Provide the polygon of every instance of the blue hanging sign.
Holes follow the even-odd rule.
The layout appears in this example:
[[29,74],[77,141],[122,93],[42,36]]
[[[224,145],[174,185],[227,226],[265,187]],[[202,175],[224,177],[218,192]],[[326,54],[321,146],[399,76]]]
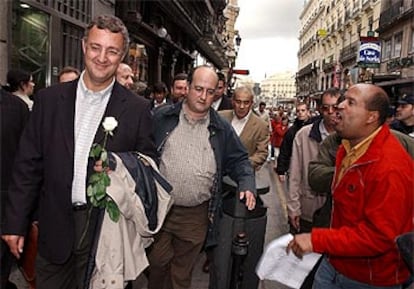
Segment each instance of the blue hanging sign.
[[360,44],[359,51],[358,66],[361,67],[365,67],[378,68],[380,64],[381,60],[381,42],[378,37],[360,37]]

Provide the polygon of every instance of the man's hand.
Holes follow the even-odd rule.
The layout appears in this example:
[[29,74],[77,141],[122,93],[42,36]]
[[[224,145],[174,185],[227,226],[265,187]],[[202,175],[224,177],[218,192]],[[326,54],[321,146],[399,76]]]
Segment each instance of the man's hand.
[[313,248],[311,240],[311,233],[307,233],[303,234],[298,234],[294,236],[293,240],[290,241],[285,251],[289,254],[290,251],[294,251],[293,252],[298,258],[302,258],[304,254],[311,253],[313,250]]
[[300,232],[300,216],[289,216],[289,223],[295,228],[297,232]]
[[254,209],[256,204],[256,200],[254,195],[253,193],[249,191],[244,191],[246,192],[240,192],[240,200],[246,199],[245,200],[245,204],[249,211]]
[[104,171],[104,170],[108,173],[112,172],[111,171],[109,167],[103,168],[103,164],[102,160],[97,160],[94,165],[94,167],[93,167],[95,172],[100,173]]
[[24,236],[12,235],[2,235],[2,238],[8,245],[12,254],[18,259],[20,259],[20,254],[23,253],[24,241]]
[[102,172],[103,170],[102,164],[102,160],[97,160],[94,165],[94,171],[98,173]]

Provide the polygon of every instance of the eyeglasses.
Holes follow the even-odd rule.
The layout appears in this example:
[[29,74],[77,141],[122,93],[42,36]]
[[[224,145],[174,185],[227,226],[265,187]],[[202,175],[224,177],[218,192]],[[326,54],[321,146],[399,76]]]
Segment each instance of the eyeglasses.
[[101,54],[102,51],[104,51],[105,55],[108,57],[117,57],[121,55],[122,55],[122,51],[119,50],[111,47],[104,49],[101,45],[92,43],[93,44],[87,44],[87,46],[93,54]]
[[215,93],[215,89],[210,89],[199,86],[190,86],[190,88],[195,90],[196,92],[200,94],[204,92],[205,91],[208,96],[213,96]]
[[321,110],[324,111],[329,111],[332,107],[332,110],[336,110],[338,109],[338,105],[336,104],[332,105],[324,104],[321,106]]

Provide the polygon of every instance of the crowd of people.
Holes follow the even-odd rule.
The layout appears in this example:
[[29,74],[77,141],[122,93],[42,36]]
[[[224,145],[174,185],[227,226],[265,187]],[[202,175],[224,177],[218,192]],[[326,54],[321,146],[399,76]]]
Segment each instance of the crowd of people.
[[[294,120],[290,121],[293,114],[282,107],[269,113],[264,102],[254,109],[254,93],[250,87],[238,86],[231,97],[225,94],[227,86],[225,75],[208,65],[198,66],[189,73],[177,73],[169,88],[162,81],[148,87],[135,83],[131,67],[121,61],[126,57],[129,41],[128,32],[124,24],[115,16],[99,15],[87,26],[82,43],[85,67],[82,71],[72,67],[64,67],[58,75],[59,83],[38,91],[33,97],[35,83],[31,74],[22,70],[10,70],[7,76],[7,85],[1,88],[1,288],[14,288],[8,278],[14,262],[23,258],[29,241],[27,234],[33,222],[38,226],[37,253],[32,263],[36,272],[30,288],[89,288],[95,272],[96,249],[105,208],[92,205],[88,183],[94,173],[109,174],[109,180],[101,186],[110,187],[111,169],[103,168],[106,155],[98,160],[90,156],[91,147],[104,140],[106,150],[113,153],[138,152],[154,160],[161,174],[172,188],[170,194],[173,204],[167,208],[156,206],[157,186],[152,187],[155,192],[147,210],[164,210],[165,219],[150,236],[141,236],[145,256],[127,267],[147,276],[149,289],[190,289],[192,273],[200,252],[206,251],[206,262],[202,269],[210,275],[209,289],[216,289],[222,277],[216,268],[218,240],[223,200],[223,177],[228,176],[237,183],[237,197],[249,211],[255,210],[257,201],[256,176],[269,160],[287,199],[287,211],[290,231],[294,236],[285,249],[300,258],[310,252],[322,253],[321,257],[300,288],[356,288],[405,288],[412,283],[412,249],[408,258],[397,246],[396,239],[407,236],[413,242],[414,206],[413,162],[414,144],[414,94],[412,90],[400,91],[394,120],[387,122],[390,106],[389,97],[383,89],[372,84],[355,84],[343,92],[335,88],[325,90],[318,105],[318,115],[312,115],[307,102],[296,102]],[[100,281],[121,288],[131,285],[131,273],[117,267]],[[117,123],[109,130],[101,125],[102,119],[113,118]],[[148,202],[137,192],[144,207]],[[148,227],[147,214],[142,221]]]

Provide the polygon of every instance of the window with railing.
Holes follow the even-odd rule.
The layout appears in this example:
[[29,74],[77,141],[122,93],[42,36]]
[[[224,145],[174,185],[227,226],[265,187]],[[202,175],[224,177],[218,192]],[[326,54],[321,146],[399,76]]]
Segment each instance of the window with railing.
[[394,41],[392,57],[399,57],[401,56],[402,42],[402,32],[397,34],[394,37]]
[[386,39],[385,41],[384,39],[383,45],[382,58],[385,59],[390,59],[391,57],[391,49],[392,45],[391,47],[392,42],[391,39]]
[[92,11],[91,4],[93,0],[76,0],[78,1],[70,0],[55,0],[51,1],[41,0],[36,0],[36,2],[40,3],[49,7],[59,12],[72,18],[80,21],[85,23],[89,23],[91,18],[91,13]]

